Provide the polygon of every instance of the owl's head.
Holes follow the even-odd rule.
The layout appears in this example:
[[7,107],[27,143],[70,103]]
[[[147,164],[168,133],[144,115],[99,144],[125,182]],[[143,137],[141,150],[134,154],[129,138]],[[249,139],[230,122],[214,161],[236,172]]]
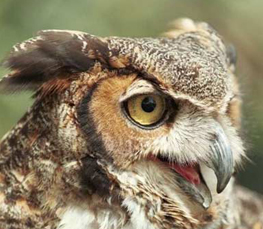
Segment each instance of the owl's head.
[[241,140],[238,135],[239,121],[239,107],[240,101],[238,87],[233,73],[235,58],[233,50],[225,45],[219,35],[205,23],[196,23],[186,19],[176,23],[176,29],[159,38],[122,38],[114,37],[102,38],[79,32],[49,30],[40,32],[38,36],[15,46],[5,65],[13,70],[0,84],[2,90],[32,89],[36,91],[37,103],[43,103],[42,109],[53,114],[52,124],[59,142],[60,149],[81,161],[82,170],[81,178],[83,183],[95,193],[104,198],[115,196],[119,205],[127,210],[131,215],[143,208],[149,220],[161,225],[181,225],[187,221],[190,225],[208,221],[214,218],[221,219],[226,212],[228,201],[232,186],[232,177],[244,154]]

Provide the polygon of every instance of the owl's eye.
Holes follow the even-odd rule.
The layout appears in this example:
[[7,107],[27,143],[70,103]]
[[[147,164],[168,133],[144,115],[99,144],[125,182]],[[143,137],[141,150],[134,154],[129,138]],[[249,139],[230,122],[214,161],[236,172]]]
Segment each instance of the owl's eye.
[[137,123],[143,126],[150,126],[155,124],[159,122],[163,117],[166,109],[166,105],[165,100],[164,98],[158,95],[152,94],[148,95],[141,95],[130,98],[127,102],[126,106],[127,112],[131,119]]

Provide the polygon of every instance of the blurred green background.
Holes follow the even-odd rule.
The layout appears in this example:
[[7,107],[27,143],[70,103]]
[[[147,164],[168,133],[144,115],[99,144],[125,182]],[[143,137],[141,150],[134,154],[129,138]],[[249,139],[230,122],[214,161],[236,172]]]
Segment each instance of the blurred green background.
[[[262,59],[263,51],[263,0],[257,0],[157,0],[81,0],[77,1],[69,0],[0,0],[0,58],[3,59],[14,44],[25,39],[29,38],[39,30],[46,29],[64,29],[79,30],[102,36],[114,35],[119,36],[157,36],[168,28],[168,23],[179,17],[189,17],[196,20],[207,21],[214,27],[230,42],[236,46],[238,54],[238,63],[237,72],[241,86],[244,101],[243,106],[243,136],[245,140],[248,153],[254,163],[247,163],[245,169],[238,175],[239,182],[246,186],[263,193],[263,116],[263,79],[262,75],[263,69]],[[0,95],[0,138],[12,127],[32,103],[29,93],[9,95]],[[0,67],[0,75],[4,75],[8,71]]]

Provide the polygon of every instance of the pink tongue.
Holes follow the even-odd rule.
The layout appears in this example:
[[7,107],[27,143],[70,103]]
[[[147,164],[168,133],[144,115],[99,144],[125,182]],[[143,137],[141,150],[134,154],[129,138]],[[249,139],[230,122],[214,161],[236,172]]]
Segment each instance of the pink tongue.
[[181,166],[177,164],[169,164],[169,167],[173,169],[182,176],[188,181],[193,184],[197,185],[200,184],[200,177],[194,165],[191,165]]
[[201,183],[199,174],[197,171],[196,165],[185,165],[171,164],[167,162],[164,162],[158,159],[157,158],[157,157],[150,156],[149,158],[153,161],[160,161],[163,163],[164,163],[170,168],[174,170],[187,180],[189,182],[195,185],[199,185]]

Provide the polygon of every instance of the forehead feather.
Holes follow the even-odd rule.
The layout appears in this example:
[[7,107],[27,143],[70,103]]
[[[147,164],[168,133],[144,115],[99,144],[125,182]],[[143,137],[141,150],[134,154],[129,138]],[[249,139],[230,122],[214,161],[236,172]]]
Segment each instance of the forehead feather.
[[220,107],[230,93],[228,86],[229,82],[229,75],[227,63],[227,59],[225,47],[219,36],[211,29],[205,33],[197,31],[183,33],[175,38],[160,38],[156,39],[148,38],[137,39],[123,38],[112,38],[108,39],[109,49],[118,50],[119,55],[128,56],[132,66],[137,69],[155,78],[164,85],[167,89],[172,91],[178,95],[184,95],[192,98],[207,106]]

